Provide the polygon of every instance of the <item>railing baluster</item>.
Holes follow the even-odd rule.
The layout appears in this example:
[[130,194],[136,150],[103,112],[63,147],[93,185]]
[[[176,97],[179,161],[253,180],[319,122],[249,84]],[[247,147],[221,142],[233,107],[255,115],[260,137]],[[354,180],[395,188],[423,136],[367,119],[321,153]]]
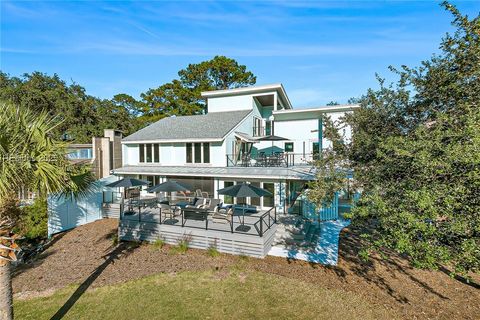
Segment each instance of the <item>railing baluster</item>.
[[261,238],[263,235],[263,216],[261,216],[260,219],[260,234],[259,234]]

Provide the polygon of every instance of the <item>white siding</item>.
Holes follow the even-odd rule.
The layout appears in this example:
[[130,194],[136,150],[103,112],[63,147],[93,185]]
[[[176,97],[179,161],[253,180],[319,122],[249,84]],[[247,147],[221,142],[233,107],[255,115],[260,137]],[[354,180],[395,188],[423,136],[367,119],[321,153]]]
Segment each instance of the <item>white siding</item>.
[[139,145],[137,144],[123,144],[122,147],[123,161],[122,161],[124,166],[129,165],[138,165],[139,163]]
[[[307,154],[312,153],[313,149],[312,148],[314,142],[318,142],[318,119],[310,119],[308,120],[278,121],[275,121],[274,126],[274,134],[278,136],[290,139],[289,141],[284,141],[274,142],[274,146],[284,149],[285,142],[294,142],[294,153],[303,153],[303,144],[305,141],[305,153]],[[254,146],[260,149],[267,148],[272,146],[272,142],[262,142]]]
[[208,112],[217,112],[230,111],[245,110],[249,110],[253,109],[253,100],[252,95],[241,95],[237,96],[233,96],[221,97],[209,98],[207,103],[208,107]]

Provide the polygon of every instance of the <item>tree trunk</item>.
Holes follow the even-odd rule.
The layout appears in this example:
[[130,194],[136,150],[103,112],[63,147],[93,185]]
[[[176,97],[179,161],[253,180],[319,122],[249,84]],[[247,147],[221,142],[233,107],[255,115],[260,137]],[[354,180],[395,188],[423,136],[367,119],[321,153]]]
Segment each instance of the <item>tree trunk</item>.
[[0,260],[0,320],[13,320],[12,289],[10,267],[10,261]]

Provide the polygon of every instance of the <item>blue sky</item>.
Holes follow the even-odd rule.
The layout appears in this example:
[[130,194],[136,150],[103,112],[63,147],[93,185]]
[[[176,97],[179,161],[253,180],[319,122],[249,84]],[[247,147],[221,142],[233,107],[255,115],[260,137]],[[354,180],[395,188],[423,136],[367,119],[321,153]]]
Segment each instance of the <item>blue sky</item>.
[[[209,59],[216,55],[225,55],[236,59],[256,74],[258,84],[283,82],[294,107],[322,105],[333,99],[342,103],[365,92],[368,87],[376,87],[375,72],[390,78],[387,66],[415,65],[438,50],[438,45],[445,32],[452,31],[450,14],[444,11],[437,2],[384,2],[312,2],[273,1],[263,2],[240,1],[176,2],[154,1],[130,2],[108,1],[1,1],[0,70],[15,76],[28,72],[39,71],[51,74],[55,73],[68,82],[74,81],[85,87],[89,94],[110,99],[115,93],[127,93],[139,98],[140,93],[176,78],[178,70],[187,65]],[[464,13],[475,17],[480,12],[480,1],[453,2]]]

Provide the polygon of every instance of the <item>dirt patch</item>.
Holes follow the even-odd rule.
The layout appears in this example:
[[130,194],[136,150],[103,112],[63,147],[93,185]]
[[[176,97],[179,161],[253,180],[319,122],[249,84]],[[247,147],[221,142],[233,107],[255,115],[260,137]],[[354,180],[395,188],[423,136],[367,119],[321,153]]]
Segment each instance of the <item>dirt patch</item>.
[[[57,236],[52,244],[40,257],[30,264],[19,268],[15,273],[13,285],[17,297],[34,297],[71,284],[87,284],[91,288],[130,280],[161,272],[173,274],[184,271],[214,270],[220,280],[233,269],[245,272],[251,270],[264,272],[316,284],[321,288],[342,290],[362,296],[373,304],[387,308],[400,318],[411,319],[415,318],[456,319],[477,319],[480,312],[480,290],[451,278],[445,273],[412,269],[406,260],[392,254],[388,261],[375,258],[368,264],[360,261],[357,254],[359,239],[355,230],[344,230],[341,235],[338,267],[327,267],[275,257],[260,259],[240,257],[222,254],[214,258],[208,256],[206,251],[190,249],[186,254],[172,254],[168,244],[160,249],[147,245],[124,243],[118,247],[113,246],[113,238],[117,230],[118,221],[114,219],[106,219],[85,225]],[[241,273],[241,277],[246,277],[248,273]]]

